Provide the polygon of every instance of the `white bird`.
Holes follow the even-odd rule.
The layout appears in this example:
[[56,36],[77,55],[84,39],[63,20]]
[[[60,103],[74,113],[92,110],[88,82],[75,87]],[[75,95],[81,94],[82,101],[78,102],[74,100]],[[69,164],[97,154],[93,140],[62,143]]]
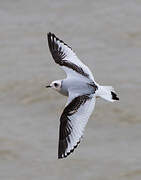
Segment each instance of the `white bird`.
[[92,73],[87,66],[82,63],[73,51],[71,47],[70,47],[65,43],[54,35],[54,34],[49,32],[47,35],[48,39],[48,43],[50,51],[55,62],[65,71],[67,75],[67,79],[53,81],[50,85],[46,86],[47,88],[50,87],[54,89],[60,93],[68,97],[68,101],[62,114],[60,118],[59,140],[58,149],[58,158],[64,158],[74,151],[75,148],[77,147],[81,140],[84,132],[84,129],[93,110],[96,102],[96,97],[102,97],[108,101],[113,102],[119,100],[112,86],[101,86],[97,83],[95,81]]

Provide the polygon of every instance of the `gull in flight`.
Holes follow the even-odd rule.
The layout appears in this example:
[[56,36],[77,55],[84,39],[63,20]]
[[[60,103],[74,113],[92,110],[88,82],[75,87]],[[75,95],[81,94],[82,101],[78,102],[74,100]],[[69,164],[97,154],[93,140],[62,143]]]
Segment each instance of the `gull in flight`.
[[54,60],[66,73],[67,75],[66,79],[58,80],[54,81],[49,85],[45,87],[50,88],[55,90],[63,95],[68,96],[68,100],[66,105],[60,118],[59,138],[58,151],[58,158],[66,158],[69,154],[73,152],[80,142],[83,136],[84,130],[90,116],[94,108],[97,97],[100,97],[108,101],[113,102],[119,99],[116,94],[112,86],[102,86],[95,82],[93,75],[89,68],[81,62],[72,49],[72,48],[65,43],[53,34],[50,32],[47,34],[49,49]]

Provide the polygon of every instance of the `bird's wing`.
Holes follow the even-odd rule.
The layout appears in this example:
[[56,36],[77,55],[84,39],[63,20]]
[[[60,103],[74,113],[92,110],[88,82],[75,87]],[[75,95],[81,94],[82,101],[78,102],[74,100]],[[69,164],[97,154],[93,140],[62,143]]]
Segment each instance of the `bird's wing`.
[[91,71],[90,71],[88,67],[81,62],[73,51],[71,47],[70,47],[65,43],[54,35],[55,34],[49,33],[47,34],[48,38],[48,42],[49,48],[53,58],[54,58],[55,62],[61,66],[66,73],[67,75],[67,77],[77,76],[80,75],[84,77],[88,78],[94,81],[94,78]]
[[59,137],[58,154],[58,158],[63,158],[67,157],[70,153],[72,153],[77,146],[80,142],[82,138],[84,130],[85,127],[92,112],[94,108],[96,99],[94,95],[90,95],[86,94],[87,95],[82,95],[75,97],[72,100],[72,96],[69,96],[67,105],[64,110],[61,116],[60,121]]

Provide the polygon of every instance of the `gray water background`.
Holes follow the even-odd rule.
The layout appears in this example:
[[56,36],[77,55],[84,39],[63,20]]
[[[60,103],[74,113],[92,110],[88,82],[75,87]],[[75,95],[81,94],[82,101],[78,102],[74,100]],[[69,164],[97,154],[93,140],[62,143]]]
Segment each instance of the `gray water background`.
[[[141,74],[141,0],[86,0],[69,1],[61,0],[28,0],[0,0],[0,180],[60,180],[73,179],[90,180],[141,180]],[[111,103],[98,99],[96,105],[95,109],[87,125],[84,138],[80,145],[73,154],[66,159],[62,160],[57,160],[59,117],[63,109],[67,99],[53,91],[45,89],[45,86],[53,80],[65,78],[65,74],[54,62],[51,57],[47,44],[46,35],[49,31],[53,32],[71,46],[83,62],[90,67],[97,82],[104,85],[113,85],[121,100],[117,103]]]

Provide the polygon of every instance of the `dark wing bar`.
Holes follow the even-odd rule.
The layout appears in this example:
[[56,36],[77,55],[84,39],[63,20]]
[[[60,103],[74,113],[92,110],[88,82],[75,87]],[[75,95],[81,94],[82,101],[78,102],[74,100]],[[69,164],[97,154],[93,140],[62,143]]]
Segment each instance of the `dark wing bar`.
[[[71,69],[76,72],[88,78],[89,78],[89,75],[86,73],[85,73],[83,69],[77,65],[73,63],[67,59],[67,55],[63,50],[61,46],[61,42],[62,43],[69,48],[70,48],[72,52],[72,50],[71,47],[70,47],[61,40],[58,38],[53,34],[49,32],[47,35],[48,39],[48,42],[49,48],[53,58],[57,64],[61,65],[59,66],[64,66],[70,69]],[[57,44],[60,43],[60,46]]]
[[71,115],[72,117],[74,113],[75,114],[80,107],[81,106],[85,104],[87,100],[92,99],[88,96],[90,95],[81,95],[83,96],[79,96],[73,99],[70,103],[70,104],[67,105],[62,114],[60,120],[60,124],[59,137],[58,154],[58,158],[62,158],[66,157],[71,153],[72,153],[77,146],[79,144],[82,137],[79,137],[79,141],[77,143],[76,141],[76,145],[70,150],[70,152],[65,153],[69,143],[71,143],[72,140],[71,140],[69,135],[71,134],[73,126],[72,128],[71,123],[71,122],[69,118]]

